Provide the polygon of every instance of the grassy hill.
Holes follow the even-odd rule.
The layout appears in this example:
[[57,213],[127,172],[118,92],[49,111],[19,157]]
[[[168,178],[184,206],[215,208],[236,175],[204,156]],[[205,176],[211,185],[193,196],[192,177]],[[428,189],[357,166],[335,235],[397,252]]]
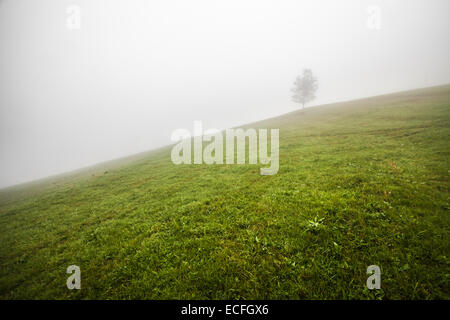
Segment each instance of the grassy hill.
[[[259,165],[173,165],[169,147],[68,175],[0,191],[0,298],[89,299],[93,298],[144,299],[312,299],[317,298],[338,299],[450,299],[449,261],[450,86],[436,87],[311,108],[249,125],[255,127],[280,129],[280,168],[277,175],[259,176]],[[81,290],[70,291],[66,287],[66,268],[73,263],[81,268]],[[367,267],[374,264],[381,267],[381,290],[366,289]]]

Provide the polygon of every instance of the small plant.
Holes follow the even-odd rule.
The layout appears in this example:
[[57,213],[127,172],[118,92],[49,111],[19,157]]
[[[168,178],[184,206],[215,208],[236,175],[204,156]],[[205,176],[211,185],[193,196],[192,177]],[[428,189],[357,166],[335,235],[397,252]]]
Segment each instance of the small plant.
[[395,163],[394,161],[390,161],[389,164],[390,169],[391,169],[393,174],[398,174],[399,170],[399,168]]
[[324,218],[318,218],[318,216],[317,216],[313,218],[315,219],[310,220],[306,221],[308,222],[308,229],[313,230],[319,230],[322,226],[323,228],[323,222]]

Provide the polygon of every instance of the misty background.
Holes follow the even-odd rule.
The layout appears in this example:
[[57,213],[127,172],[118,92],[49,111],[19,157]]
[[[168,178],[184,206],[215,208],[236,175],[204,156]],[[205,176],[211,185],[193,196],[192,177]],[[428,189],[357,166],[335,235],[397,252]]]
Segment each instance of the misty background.
[[[170,143],[170,135],[177,127],[192,130],[193,120],[203,120],[204,129],[232,127],[300,109],[291,99],[291,89],[296,76],[305,68],[310,68],[318,78],[319,88],[314,105],[351,99],[416,88],[450,83],[450,1],[402,0],[371,1],[355,0],[330,1],[268,0],[165,0],[155,1],[71,0],[0,0],[0,188],[148,150]],[[66,11],[73,4],[80,9],[80,29],[72,29],[67,26],[71,14]],[[380,9],[379,29],[368,26],[371,5]]]

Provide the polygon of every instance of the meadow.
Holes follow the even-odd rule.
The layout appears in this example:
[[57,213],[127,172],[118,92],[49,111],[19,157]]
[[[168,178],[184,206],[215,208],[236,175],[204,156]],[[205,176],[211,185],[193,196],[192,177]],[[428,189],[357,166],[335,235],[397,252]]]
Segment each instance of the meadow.
[[[450,86],[446,85],[309,108],[248,125],[252,128],[280,128],[279,172],[275,175],[260,176],[260,165],[174,165],[170,159],[170,146],[165,148],[32,183],[0,190],[0,299],[450,299],[449,273],[450,143]],[[366,269],[370,264],[381,267],[381,290],[366,289]],[[77,264],[81,270],[81,290],[67,290],[66,267]]]

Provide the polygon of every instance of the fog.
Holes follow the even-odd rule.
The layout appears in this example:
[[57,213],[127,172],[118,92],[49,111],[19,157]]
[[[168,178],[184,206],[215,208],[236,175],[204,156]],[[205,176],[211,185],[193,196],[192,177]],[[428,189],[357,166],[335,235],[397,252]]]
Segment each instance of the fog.
[[315,105],[434,85],[450,83],[450,0],[431,1],[293,0],[165,0],[153,1],[71,0],[0,0],[0,188],[60,173],[169,144],[172,131],[178,128],[192,129],[193,120],[202,120],[205,128],[227,128],[285,113],[299,108],[291,99],[291,88],[296,76],[305,68],[310,68],[318,78],[319,88]]

